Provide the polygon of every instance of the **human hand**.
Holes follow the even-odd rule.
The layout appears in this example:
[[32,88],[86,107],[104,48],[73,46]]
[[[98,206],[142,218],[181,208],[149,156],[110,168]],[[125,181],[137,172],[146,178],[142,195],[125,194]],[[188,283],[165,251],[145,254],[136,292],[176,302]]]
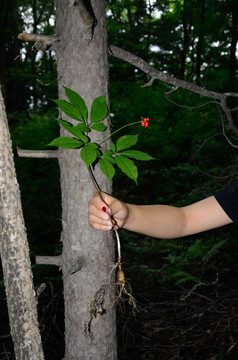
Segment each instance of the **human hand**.
[[95,192],[93,199],[89,202],[88,211],[88,219],[90,226],[94,228],[94,229],[106,231],[106,230],[117,229],[122,228],[128,218],[129,212],[128,206],[124,203],[113,197],[103,192]]

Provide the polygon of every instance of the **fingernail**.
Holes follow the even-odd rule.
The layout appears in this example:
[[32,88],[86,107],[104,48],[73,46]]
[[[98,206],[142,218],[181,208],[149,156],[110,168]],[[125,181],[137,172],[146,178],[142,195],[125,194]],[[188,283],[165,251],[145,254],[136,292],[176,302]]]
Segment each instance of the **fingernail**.
[[106,207],[104,205],[102,208],[103,213],[104,212],[106,212]]

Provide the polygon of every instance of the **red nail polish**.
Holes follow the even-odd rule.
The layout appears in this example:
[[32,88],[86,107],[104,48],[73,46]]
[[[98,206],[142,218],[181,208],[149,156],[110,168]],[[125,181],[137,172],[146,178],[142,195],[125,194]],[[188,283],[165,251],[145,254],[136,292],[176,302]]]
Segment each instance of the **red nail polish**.
[[103,213],[104,212],[106,212],[106,207],[104,205],[102,208]]

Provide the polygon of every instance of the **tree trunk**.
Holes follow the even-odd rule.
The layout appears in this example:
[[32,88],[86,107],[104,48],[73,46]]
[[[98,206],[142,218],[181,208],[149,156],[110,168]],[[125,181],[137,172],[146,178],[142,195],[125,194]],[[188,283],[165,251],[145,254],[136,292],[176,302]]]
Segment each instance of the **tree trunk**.
[[200,27],[198,36],[198,40],[196,50],[196,83],[199,84],[200,84],[201,71],[202,62],[202,50],[204,38],[204,32],[205,16],[205,10],[206,12],[205,4],[205,0],[200,0]]
[[185,75],[186,65],[186,60],[189,46],[190,38],[190,26],[187,21],[188,17],[187,2],[188,1],[184,0],[184,4],[182,21],[183,25],[183,45],[181,55],[181,61],[180,78],[183,79],[184,79]]
[[[65,360],[108,360],[113,360],[117,359],[116,350],[116,333],[115,312],[113,308],[113,286],[104,287],[105,291],[92,308],[92,299],[102,283],[108,282],[114,259],[114,246],[112,237],[110,233],[101,233],[90,228],[88,224],[87,213],[88,202],[92,196],[95,190],[88,171],[85,165],[81,160],[79,150],[60,150],[59,162],[61,171],[62,205],[62,220],[63,230],[61,239],[63,243],[62,265],[64,288],[65,312]],[[58,74],[59,98],[65,98],[63,87],[68,87],[79,93],[84,99],[89,110],[93,100],[98,96],[105,94],[108,100],[108,54],[107,35],[105,21],[105,0],[84,1],[56,0],[56,35],[61,39],[56,51]],[[96,166],[95,175],[103,191],[110,192],[110,186],[105,177],[101,175]],[[104,133],[98,134],[97,141],[105,137]],[[64,128],[60,132],[65,135]]]
[[8,306],[9,320],[14,347],[16,359],[27,360],[40,360],[44,358],[42,349],[37,316],[37,305],[35,293],[33,286],[30,258],[22,211],[19,187],[17,183],[14,165],[10,138],[4,104],[0,87],[0,231],[0,247],[5,286]]

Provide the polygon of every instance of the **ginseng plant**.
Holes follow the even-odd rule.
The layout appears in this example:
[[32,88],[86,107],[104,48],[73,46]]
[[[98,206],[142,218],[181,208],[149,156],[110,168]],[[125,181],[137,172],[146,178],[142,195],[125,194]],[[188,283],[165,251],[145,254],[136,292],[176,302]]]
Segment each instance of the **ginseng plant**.
[[[53,100],[56,104],[68,117],[79,122],[76,126],[67,121],[62,120],[58,118],[56,120],[72,135],[69,137],[58,137],[51,141],[48,145],[66,149],[81,149],[80,154],[89,171],[96,190],[98,191],[102,201],[107,205],[101,193],[101,190],[95,177],[93,171],[94,166],[98,163],[102,172],[104,173],[110,182],[115,174],[115,167],[119,168],[122,172],[130,178],[137,184],[138,170],[133,160],[149,161],[153,159],[149,154],[130,148],[138,142],[138,135],[124,135],[120,137],[114,143],[111,139],[110,146],[110,150],[103,150],[101,146],[105,141],[113,138],[116,133],[129,126],[135,126],[139,124],[148,129],[149,123],[149,118],[141,117],[140,120],[125,125],[113,132],[98,143],[92,142],[88,134],[93,131],[103,132],[107,129],[106,125],[102,123],[108,114],[108,108],[104,95],[95,98],[91,106],[90,117],[88,119],[88,110],[82,97],[77,93],[69,88],[65,88],[65,93],[69,101],[61,100]],[[113,269],[117,273],[116,282],[111,282],[103,284],[95,295],[93,302],[96,304],[102,288],[107,285],[113,285],[117,286],[118,294],[115,302],[118,303],[122,300],[123,294],[128,297],[129,304],[133,306],[133,312],[136,308],[136,303],[131,291],[130,284],[126,281],[122,266],[120,240],[118,232],[114,227],[117,243],[117,251],[118,257]],[[115,225],[115,219],[111,216],[112,225]],[[106,206],[101,209],[106,212]],[[95,308],[92,303],[91,309]]]

